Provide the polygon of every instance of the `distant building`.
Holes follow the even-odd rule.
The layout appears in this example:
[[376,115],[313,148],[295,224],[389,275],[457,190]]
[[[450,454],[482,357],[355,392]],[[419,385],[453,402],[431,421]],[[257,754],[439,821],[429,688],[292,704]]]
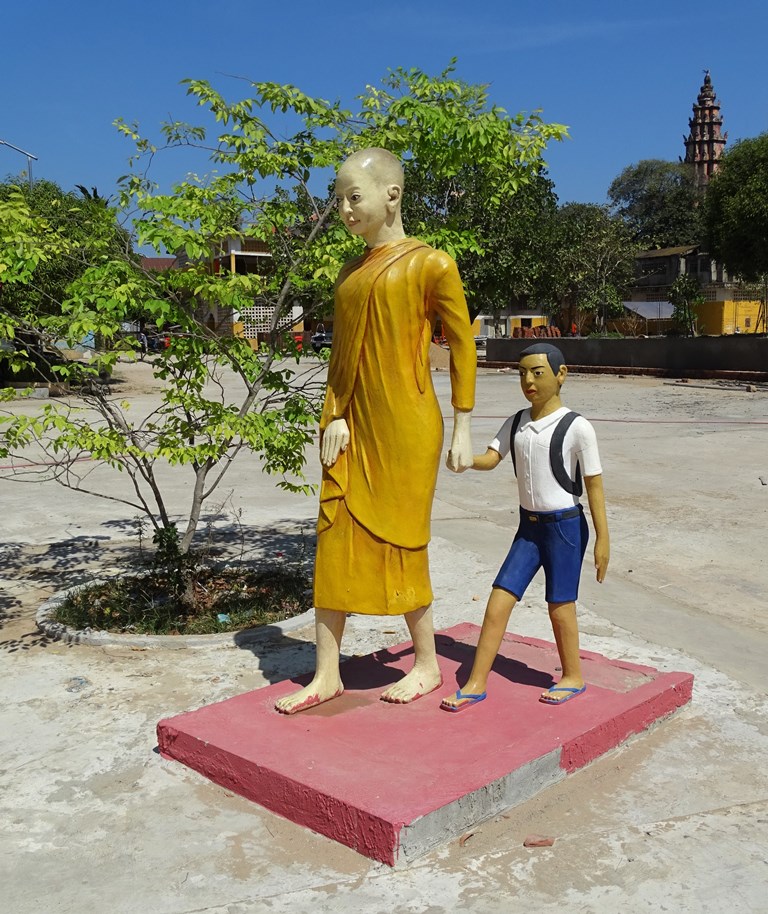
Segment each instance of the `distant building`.
[[[255,239],[233,238],[224,242],[220,252],[214,260],[214,269],[218,272],[230,272],[240,274],[252,274],[267,275],[272,268],[272,255],[266,242]],[[251,305],[242,308],[237,313],[218,307],[215,316],[217,320],[230,320],[233,334],[244,337],[254,345],[258,345],[259,340],[267,336],[270,331],[274,314],[274,306],[256,298]],[[290,326],[297,339],[303,335],[304,325],[302,318],[303,310],[300,305],[296,304],[291,307]]]
[[176,257],[172,256],[161,257],[155,256],[141,256],[141,266],[144,271],[149,272],[163,272],[178,265]]
[[[672,326],[671,317],[672,307],[668,299],[669,289],[680,275],[693,276],[700,285],[704,303],[697,308],[698,332],[715,335],[764,331],[759,289],[729,274],[722,264],[711,257],[700,244],[688,244],[656,250],[642,251],[636,255],[636,282],[625,308],[629,318],[646,323],[649,332],[664,332]],[[707,70],[689,122],[689,132],[684,141],[686,151],[684,161],[693,167],[696,188],[703,192],[716,171],[727,141],[727,133],[722,132],[723,120],[709,71]]]
[[707,70],[696,102],[693,106],[693,115],[689,120],[689,134],[684,140],[686,150],[684,162],[693,166],[696,187],[700,190],[704,189],[717,169],[719,160],[727,141],[727,133],[721,134],[723,119],[720,113],[720,106],[713,88],[709,70]]
[[665,300],[657,301],[623,301],[624,311],[624,317],[611,322],[612,327],[627,335],[660,336],[674,329],[675,324],[672,317],[674,308],[671,303]]
[[475,335],[493,338],[498,337],[511,337],[516,335],[516,331],[521,331],[541,327],[546,328],[550,323],[550,318],[537,306],[531,305],[527,307],[514,304],[495,313],[487,313],[479,314],[475,320],[473,327]]
[[[274,311],[273,306],[255,298],[251,304],[236,311],[231,307],[196,297],[192,305],[194,317],[212,332],[220,336],[235,336],[247,338],[254,347],[270,332]],[[209,261],[209,269],[215,274],[233,273],[243,275],[251,274],[266,275],[272,268],[272,255],[266,242],[254,239],[230,238],[223,241],[218,252]],[[182,252],[176,257],[141,257],[141,263],[143,270],[160,272],[170,269],[183,269],[192,261]],[[303,331],[301,306],[293,305],[291,315],[293,332],[301,336]]]
[[736,280],[699,245],[684,245],[670,248],[640,252],[636,257],[636,282],[625,308],[632,309],[632,302],[644,302],[651,305],[650,309],[638,309],[639,316],[650,321],[657,320],[656,329],[663,331],[663,320],[671,315],[671,307],[668,303],[668,293],[675,280],[682,275],[691,275],[699,282],[705,302],[697,308],[698,331],[712,335],[760,332],[762,328],[760,293],[756,287]]
[[[231,308],[223,308],[215,304],[210,304],[196,299],[192,299],[194,305],[193,310],[194,317],[211,331],[221,336],[232,336],[235,330],[235,322],[233,318],[233,312]],[[147,272],[161,273],[170,270],[182,270],[191,262],[184,252],[176,256],[141,256],[141,268]]]

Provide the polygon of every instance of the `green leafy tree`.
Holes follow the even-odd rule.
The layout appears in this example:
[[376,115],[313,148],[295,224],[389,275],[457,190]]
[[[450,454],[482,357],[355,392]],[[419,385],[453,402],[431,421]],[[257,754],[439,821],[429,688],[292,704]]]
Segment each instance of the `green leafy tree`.
[[742,140],[721,157],[718,170],[709,183],[705,200],[704,213],[707,247],[712,255],[723,262],[729,271],[752,281],[768,273],[768,131],[755,138]]
[[697,308],[706,301],[701,291],[700,284],[696,277],[688,274],[681,274],[675,280],[669,290],[668,295],[669,300],[673,307],[673,320],[677,322],[685,334],[691,336],[696,336],[697,316]]
[[[488,206],[498,207],[540,172],[545,144],[565,135],[565,127],[545,124],[538,113],[511,117],[489,102],[486,87],[464,84],[450,67],[435,79],[418,70],[391,71],[380,88],[368,86],[353,112],[290,87],[267,82],[251,83],[249,97],[231,103],[204,81],[188,80],[186,88],[214,125],[164,124],[158,142],[141,135],[138,126],[119,122],[119,130],[136,145],[131,172],[121,180],[121,211],[133,219],[138,244],[182,256],[185,268],[145,273],[129,251],[105,256],[96,240],[84,258],[85,269],[69,283],[53,313],[36,316],[41,332],[73,341],[94,333],[105,346],[88,367],[67,365],[57,368],[64,379],[86,378],[82,404],[47,404],[37,416],[4,416],[6,452],[40,445],[54,462],[53,476],[64,484],[88,492],[87,476],[78,475],[78,457],[87,455],[129,475],[135,497],[124,500],[147,517],[166,555],[173,546],[181,557],[189,551],[206,500],[216,491],[233,460],[244,447],[260,455],[265,471],[279,475],[279,485],[303,490],[304,445],[312,438],[321,388],[315,360],[305,369],[287,331],[329,300],[333,281],[342,263],[359,250],[360,242],[348,235],[336,217],[333,191],[322,196],[314,189],[327,183],[329,174],[352,150],[378,144],[403,157],[415,188],[452,180],[471,164],[481,169],[494,190]],[[94,379],[112,368],[119,355],[120,328],[128,316],[138,314],[148,323],[173,329],[171,347],[152,358],[153,373],[162,383],[162,404],[148,417],[135,416]],[[73,251],[71,239],[54,225],[39,223],[19,188],[0,204],[0,271],[6,285],[22,287],[34,282],[39,268]],[[448,220],[439,200],[427,199],[409,223],[410,231],[458,256],[481,247],[476,232]],[[208,302],[240,314],[257,304],[268,316],[259,349],[253,349],[247,340],[214,335],[198,317]],[[204,177],[189,175],[165,194],[151,181],[151,161],[184,146],[206,151],[214,170]],[[210,264],[232,238],[265,242],[272,255],[270,269],[244,274],[212,270]],[[173,513],[164,496],[158,470],[168,464],[189,469],[191,494],[184,529],[177,534]],[[19,326],[8,312],[0,317],[0,333],[12,339]]]
[[546,297],[552,311],[566,313],[568,329],[575,323],[580,331],[587,317],[603,327],[609,317],[619,316],[623,311],[622,302],[634,281],[634,257],[637,249],[623,220],[610,214],[607,208],[591,204],[571,203],[560,207],[551,223],[549,250],[548,286]]
[[547,283],[549,266],[547,252],[550,225],[557,211],[557,200],[552,182],[541,173],[517,191],[513,197],[498,207],[489,206],[487,186],[484,176],[473,184],[463,198],[460,214],[467,224],[476,228],[481,251],[467,251],[458,260],[467,291],[470,310],[473,316],[482,311],[497,315],[512,304],[523,305],[539,302]]
[[[117,212],[94,190],[83,195],[66,192],[53,182],[41,179],[31,185],[19,179],[9,179],[0,185],[0,206],[18,206],[27,208],[30,217],[38,223],[36,235],[40,242],[39,258],[34,271],[23,284],[5,280],[0,301],[3,309],[28,322],[33,322],[38,315],[58,312],[68,287],[94,260],[131,257],[132,242],[129,233],[119,225]],[[51,250],[57,256],[46,256],[44,241],[46,232],[57,240]],[[4,241],[12,244],[14,239],[3,231]]]
[[608,195],[612,211],[626,222],[634,240],[644,249],[654,249],[700,242],[702,233],[698,195],[694,184],[692,166],[650,158],[626,167],[609,186]]
[[407,180],[408,193],[404,205],[404,223],[428,226],[435,235],[438,231],[446,238],[463,238],[469,230],[474,241],[458,249],[455,243],[448,244],[456,256],[466,291],[470,313],[473,318],[481,311],[497,313],[514,302],[526,301],[537,294],[545,268],[546,227],[558,207],[553,185],[543,174],[535,174],[510,197],[495,203],[496,181],[482,168],[473,163],[456,174],[438,181],[430,174],[415,172]]

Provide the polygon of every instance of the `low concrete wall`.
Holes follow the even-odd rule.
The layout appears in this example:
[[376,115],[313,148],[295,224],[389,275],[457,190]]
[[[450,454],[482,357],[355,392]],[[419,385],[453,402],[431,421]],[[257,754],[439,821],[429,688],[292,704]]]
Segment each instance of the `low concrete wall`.
[[[569,366],[648,370],[673,376],[687,376],[719,372],[768,374],[768,337],[753,335],[732,335],[734,336],[689,338],[673,337],[638,339],[560,338],[556,340],[541,340],[558,346]],[[489,339],[486,348],[487,362],[503,363],[518,362],[520,352],[537,341],[530,339]]]

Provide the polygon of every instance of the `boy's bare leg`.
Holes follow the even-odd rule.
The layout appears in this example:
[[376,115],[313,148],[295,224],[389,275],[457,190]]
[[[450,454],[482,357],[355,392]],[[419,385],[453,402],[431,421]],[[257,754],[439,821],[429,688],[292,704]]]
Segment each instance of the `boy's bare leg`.
[[[579,652],[579,636],[575,601],[566,603],[549,603],[548,607],[554,635],[562,668],[562,675],[558,683],[559,686],[581,689],[584,684],[582,676]],[[558,703],[573,693],[554,690],[541,693],[548,701]]]
[[395,683],[380,696],[381,700],[394,703],[408,703],[428,694],[441,685],[442,679],[437,663],[432,610],[431,605],[406,614],[405,618],[414,647],[415,660],[412,670],[404,677]]
[[340,646],[346,620],[346,613],[332,610],[316,609],[316,671],[313,680],[304,688],[281,698],[275,704],[276,709],[282,713],[291,714],[312,707],[339,696],[344,691],[339,672]]
[[[469,679],[460,689],[462,693],[469,695],[481,694],[486,691],[487,681],[491,669],[497,655],[513,609],[518,599],[514,595],[500,588],[493,588],[488,601],[472,668]],[[454,693],[443,699],[442,704],[451,707],[460,707],[469,699],[457,699]]]

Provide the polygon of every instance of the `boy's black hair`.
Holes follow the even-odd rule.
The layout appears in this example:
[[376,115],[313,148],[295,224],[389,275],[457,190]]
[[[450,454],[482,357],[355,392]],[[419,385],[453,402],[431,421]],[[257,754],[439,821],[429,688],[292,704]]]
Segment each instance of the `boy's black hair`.
[[545,354],[555,376],[559,371],[561,366],[565,365],[565,360],[561,351],[554,345],[547,343],[537,343],[528,347],[519,354],[519,360],[528,355],[541,354]]

